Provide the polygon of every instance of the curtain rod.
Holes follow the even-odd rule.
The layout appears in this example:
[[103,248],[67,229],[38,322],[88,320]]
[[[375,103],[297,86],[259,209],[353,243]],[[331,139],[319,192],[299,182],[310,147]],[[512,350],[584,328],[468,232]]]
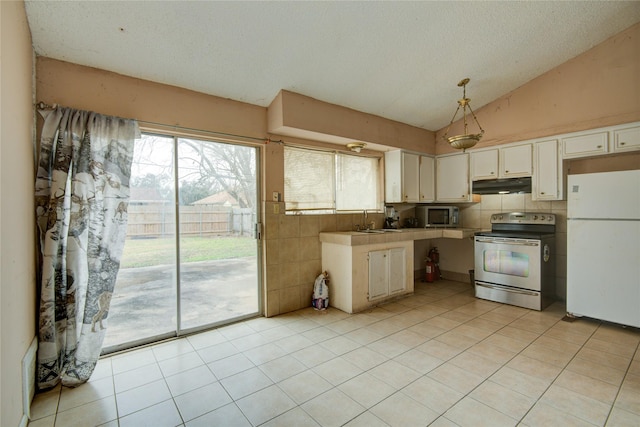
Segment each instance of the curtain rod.
[[[161,123],[134,119],[141,125],[156,126],[183,131],[189,131],[204,134],[216,135],[221,136],[239,138],[263,142],[266,144],[273,143],[284,144],[284,140],[272,140],[270,137],[262,138],[226,133],[185,127],[177,125],[170,125]],[[48,104],[41,101],[34,105],[40,110],[53,110],[57,108],[59,104]]]
[[140,120],[137,122],[143,126],[147,125],[152,127],[154,126],[182,131],[193,132],[201,134],[208,134],[214,136],[228,137],[245,139],[246,140],[251,140],[264,142],[266,144],[273,143],[284,144],[284,140],[273,140],[269,137],[265,138],[254,137],[221,132],[205,130],[193,128],[186,127],[178,125],[170,125],[162,123]]
[[44,103],[45,102],[40,101],[35,105],[38,109],[43,110],[52,110],[56,108],[57,108],[58,105],[56,104],[52,104],[52,105]]

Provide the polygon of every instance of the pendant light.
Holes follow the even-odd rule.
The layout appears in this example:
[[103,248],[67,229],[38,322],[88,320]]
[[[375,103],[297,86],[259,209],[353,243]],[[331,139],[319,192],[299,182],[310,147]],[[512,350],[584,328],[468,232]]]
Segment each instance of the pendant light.
[[[458,87],[463,87],[463,97],[456,102],[458,102],[458,106],[451,121],[444,134],[443,137],[453,148],[465,150],[474,146],[483,136],[484,132],[470,106],[470,99],[466,97],[466,86],[470,80],[469,78],[465,78],[458,83]],[[463,112],[464,134],[452,136],[448,136],[449,129],[455,120],[457,114],[462,106]],[[480,133],[474,134],[468,132],[467,115],[467,107],[471,115],[480,130]]]

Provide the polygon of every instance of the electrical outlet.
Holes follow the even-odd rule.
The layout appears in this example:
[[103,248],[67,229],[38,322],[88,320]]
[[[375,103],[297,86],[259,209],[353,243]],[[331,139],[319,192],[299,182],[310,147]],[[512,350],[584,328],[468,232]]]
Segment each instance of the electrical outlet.
[[275,214],[279,214],[280,212],[280,205],[278,204],[274,204],[273,207],[273,213]]
[[274,191],[272,195],[274,203],[275,202],[279,202],[280,197],[279,192],[275,191]]

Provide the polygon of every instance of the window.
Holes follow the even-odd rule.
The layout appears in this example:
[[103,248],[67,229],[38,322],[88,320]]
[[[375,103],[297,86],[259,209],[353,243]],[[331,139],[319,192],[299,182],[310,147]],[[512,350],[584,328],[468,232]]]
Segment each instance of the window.
[[285,181],[284,188],[287,211],[304,211],[327,212],[350,211],[369,209],[379,209],[379,195],[378,188],[380,159],[339,153],[297,148],[285,147],[284,152],[284,169]]

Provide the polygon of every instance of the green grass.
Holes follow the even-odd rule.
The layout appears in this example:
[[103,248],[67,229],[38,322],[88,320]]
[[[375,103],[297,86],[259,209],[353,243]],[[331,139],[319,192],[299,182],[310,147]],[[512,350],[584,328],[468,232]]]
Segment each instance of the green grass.
[[[257,254],[257,247],[256,240],[246,237],[183,237],[180,242],[180,258],[182,263],[235,258],[253,256]],[[171,238],[155,238],[151,239],[127,239],[125,245],[121,262],[121,268],[132,268],[171,264],[175,262],[175,240]]]

